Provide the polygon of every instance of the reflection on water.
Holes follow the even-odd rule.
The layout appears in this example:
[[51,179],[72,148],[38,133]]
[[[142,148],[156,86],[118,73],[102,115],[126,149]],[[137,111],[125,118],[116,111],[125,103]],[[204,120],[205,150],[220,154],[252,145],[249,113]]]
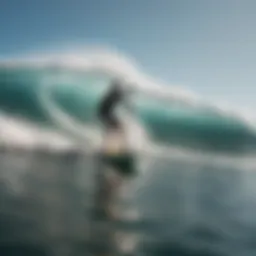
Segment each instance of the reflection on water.
[[[130,232],[141,233],[141,238],[135,255],[175,255],[180,256],[203,255],[207,256],[256,255],[256,191],[255,187],[256,171],[253,167],[248,171],[218,165],[212,161],[198,163],[181,160],[156,160],[152,166],[154,173],[145,183],[141,183],[140,188],[129,200],[136,205],[142,219],[130,222],[122,221],[115,224],[117,228]],[[94,188],[94,176],[95,162],[92,157],[85,157],[78,153],[48,154],[44,152],[30,152],[15,151],[7,153],[1,152],[0,160],[0,255],[61,255],[86,255],[90,248],[88,241],[88,232]]]
[[73,243],[82,244],[86,238],[86,221],[88,221],[89,211],[86,211],[90,205],[92,197],[89,192],[93,192],[92,187],[93,178],[89,176],[93,173],[85,170],[92,170],[92,159],[84,159],[81,155],[68,153],[51,155],[44,152],[25,152],[18,151],[1,155],[0,162],[1,166],[0,177],[1,183],[0,187],[1,191],[0,204],[0,238],[3,252],[7,252],[10,244],[10,251],[15,254],[17,246],[24,249],[28,246],[28,251],[33,251],[32,248],[39,248],[56,247],[66,246]]

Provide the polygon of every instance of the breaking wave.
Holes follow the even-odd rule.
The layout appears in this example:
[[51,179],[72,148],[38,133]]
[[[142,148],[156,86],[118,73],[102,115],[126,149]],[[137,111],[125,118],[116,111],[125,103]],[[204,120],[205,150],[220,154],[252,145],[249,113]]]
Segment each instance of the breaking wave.
[[47,129],[49,142],[60,145],[79,145],[88,150],[100,147],[102,133],[96,114],[97,104],[108,87],[109,83],[113,77],[118,77],[124,80],[134,93],[132,100],[134,110],[132,115],[128,114],[122,115],[127,128],[127,133],[131,143],[138,151],[154,150],[162,148],[162,152],[166,152],[166,147],[172,147],[214,150],[232,152],[252,152],[256,147],[256,139],[253,118],[232,109],[228,109],[216,104],[210,104],[194,94],[172,86],[160,83],[148,76],[133,62],[119,53],[98,49],[76,53],[72,52],[27,56],[14,59],[5,59],[0,62],[0,95],[1,123],[1,140],[16,143],[36,144],[41,136]]

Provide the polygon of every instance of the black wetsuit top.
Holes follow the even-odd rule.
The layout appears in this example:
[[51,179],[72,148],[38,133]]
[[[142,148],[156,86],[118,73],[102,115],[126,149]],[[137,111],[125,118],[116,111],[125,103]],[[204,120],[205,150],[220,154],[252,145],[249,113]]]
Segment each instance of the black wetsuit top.
[[116,105],[122,101],[124,97],[123,92],[122,94],[121,90],[115,88],[111,90],[104,98],[100,104],[98,112],[99,117],[101,120],[107,127],[112,128],[120,128],[121,123],[119,122],[118,118],[115,114],[115,109]]

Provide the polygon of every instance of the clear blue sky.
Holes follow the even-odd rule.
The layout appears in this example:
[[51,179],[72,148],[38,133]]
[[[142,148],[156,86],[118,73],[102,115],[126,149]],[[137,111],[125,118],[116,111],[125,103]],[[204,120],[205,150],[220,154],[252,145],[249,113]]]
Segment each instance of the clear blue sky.
[[69,44],[96,43],[116,47],[123,52],[133,56],[148,73],[170,83],[183,85],[210,99],[227,99],[232,103],[242,105],[255,106],[256,90],[256,1],[252,0],[89,0],[1,0],[0,7],[0,56],[13,55],[36,49],[43,49],[58,45]]

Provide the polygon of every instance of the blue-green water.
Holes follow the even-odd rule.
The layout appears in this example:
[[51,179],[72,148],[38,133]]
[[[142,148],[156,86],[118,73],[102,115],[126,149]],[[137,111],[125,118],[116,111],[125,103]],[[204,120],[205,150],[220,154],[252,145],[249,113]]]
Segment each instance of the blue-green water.
[[[110,80],[107,76],[71,71],[57,70],[42,68],[24,68],[20,67],[6,68],[2,67],[0,70],[0,109],[5,112],[11,115],[18,115],[49,126],[53,125],[52,121],[45,112],[39,99],[41,95],[40,91],[47,81],[54,76],[63,77],[52,82],[51,92],[54,102],[70,115],[76,118],[79,122],[90,123],[94,123],[98,122],[96,114],[97,105],[108,85]],[[134,101],[134,107],[136,111],[136,116],[150,135],[151,139],[158,143],[164,143],[170,145],[176,145],[195,148],[245,152],[243,151],[254,151],[256,144],[256,135],[254,130],[250,128],[247,124],[235,118],[223,115],[219,115],[214,112],[186,107],[178,106],[172,102],[166,103],[162,103],[139,93]]]
[[[126,229],[135,229],[141,236],[138,248],[142,255],[213,256],[255,255],[255,246],[256,222],[254,214],[256,204],[254,183],[256,164],[253,156],[256,144],[255,132],[247,123],[233,117],[218,114],[213,111],[177,105],[173,102],[164,103],[139,93],[134,100],[136,117],[148,133],[151,140],[157,145],[179,146],[181,150],[186,148],[186,154],[182,155],[149,156],[145,179],[140,182],[138,194],[132,199],[142,217],[137,223],[126,226]],[[77,234],[84,233],[82,228],[91,209],[84,206],[91,198],[91,177],[82,177],[80,173],[88,175],[94,172],[89,163],[92,159],[84,157],[71,159],[66,155],[38,155],[24,151],[23,153],[0,153],[0,197],[0,254],[4,256],[11,255],[45,255],[60,245],[66,245],[84,256],[88,248]],[[43,90],[48,83],[52,85],[51,90],[52,100],[67,113],[86,125],[97,124],[96,109],[101,97],[108,86],[110,80],[108,76],[100,74],[91,74],[74,70],[28,67],[19,66],[15,67],[0,67],[0,109],[4,114],[58,130],[58,126],[43,108],[41,98]],[[192,153],[201,148],[201,154]]]

